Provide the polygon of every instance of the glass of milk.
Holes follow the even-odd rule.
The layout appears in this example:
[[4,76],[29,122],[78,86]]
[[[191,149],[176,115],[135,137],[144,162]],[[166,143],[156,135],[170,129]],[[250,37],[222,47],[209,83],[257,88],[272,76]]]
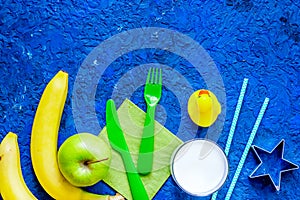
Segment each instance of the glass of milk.
[[172,156],[171,161],[171,173],[173,178],[180,188],[189,194],[195,196],[206,196],[210,195],[221,188],[225,181],[227,177],[229,169],[228,162],[227,158],[222,149],[215,143],[209,140],[205,139],[194,139],[184,143],[175,150]]

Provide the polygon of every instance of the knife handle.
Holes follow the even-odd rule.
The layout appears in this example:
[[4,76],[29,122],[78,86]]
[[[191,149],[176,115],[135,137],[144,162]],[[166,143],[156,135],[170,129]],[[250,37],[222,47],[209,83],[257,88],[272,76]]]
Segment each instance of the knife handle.
[[144,186],[132,160],[131,156],[129,152],[123,152],[121,154],[125,168],[129,184],[133,200],[149,200],[149,198]]
[[139,173],[143,175],[147,175],[148,174],[152,171],[153,161],[154,141],[154,126],[155,106],[147,106],[147,110],[146,117],[144,124],[143,134],[141,140],[138,159],[137,168]]

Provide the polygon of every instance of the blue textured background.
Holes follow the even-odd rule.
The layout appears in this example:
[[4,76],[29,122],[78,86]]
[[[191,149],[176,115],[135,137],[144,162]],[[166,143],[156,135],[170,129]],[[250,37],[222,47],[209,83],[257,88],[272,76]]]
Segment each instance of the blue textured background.
[[[249,77],[249,84],[229,157],[230,167],[230,176],[219,194],[219,198],[223,199],[260,107],[265,97],[270,97],[270,104],[255,139],[254,144],[271,150],[282,138],[286,140],[285,158],[300,165],[299,153],[300,149],[300,66],[299,62],[300,50],[300,3],[296,0],[221,0],[215,1],[203,0],[199,1],[163,0],[134,0],[129,3],[125,1],[107,0],[101,2],[89,0],[67,1],[54,0],[48,1],[27,0],[21,1],[1,0],[0,13],[0,140],[9,131],[15,131],[19,136],[22,168],[26,183],[35,195],[40,199],[51,199],[40,186],[32,170],[29,147],[31,126],[39,99],[46,84],[61,68],[70,74],[70,94],[79,67],[91,50],[104,40],[118,33],[135,28],[154,26],[172,29],[187,35],[201,44],[208,52],[215,62],[222,76],[225,85],[227,98],[227,111],[225,127],[218,143],[224,147],[240,89],[244,77]],[[277,192],[268,179],[249,180],[248,176],[257,165],[253,152],[250,151],[233,195],[231,199],[298,199],[300,178],[299,169],[282,175],[281,190]],[[166,53],[156,53],[152,50],[142,50],[124,55],[109,67],[102,78],[107,81],[107,87],[100,90],[97,94],[97,109],[101,126],[105,126],[105,121],[101,120],[104,112],[104,103],[111,95],[113,85],[130,67],[149,62],[159,62],[173,66],[184,61]],[[69,136],[76,133],[71,110],[71,99],[69,95],[64,112],[60,130],[59,145]],[[154,199],[197,199],[186,194],[179,189],[170,177]],[[176,115],[170,108],[168,115],[167,129],[177,132]],[[112,194],[115,192],[103,183],[87,189],[95,192]],[[189,76],[183,70],[182,74],[193,83],[194,90],[200,88],[204,85],[196,77]],[[140,88],[131,99],[145,110]],[[114,80],[109,79],[114,69],[123,70],[122,73],[118,72]],[[161,59],[162,56],[171,56],[175,59]],[[161,103],[166,105],[168,101],[166,97]],[[176,98],[170,94],[165,96]],[[175,99],[173,104],[179,105]]]

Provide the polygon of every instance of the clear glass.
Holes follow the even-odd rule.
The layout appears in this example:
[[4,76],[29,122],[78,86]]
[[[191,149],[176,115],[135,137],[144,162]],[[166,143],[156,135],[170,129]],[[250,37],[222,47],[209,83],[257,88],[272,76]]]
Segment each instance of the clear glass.
[[186,142],[178,147],[174,152],[171,159],[171,163],[170,167],[172,176],[175,181],[179,187],[187,193],[194,196],[202,196],[202,197],[210,195],[221,188],[225,182],[229,171],[228,161],[226,156],[222,149],[214,142],[206,139],[194,139]]

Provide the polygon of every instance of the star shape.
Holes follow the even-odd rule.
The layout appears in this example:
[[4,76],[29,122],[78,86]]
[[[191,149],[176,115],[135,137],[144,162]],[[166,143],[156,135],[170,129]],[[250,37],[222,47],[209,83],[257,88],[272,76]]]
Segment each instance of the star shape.
[[268,151],[264,149],[254,145],[252,145],[252,148],[260,162],[260,163],[251,174],[249,177],[252,178],[267,176],[270,178],[277,191],[281,190],[280,189],[281,176],[283,172],[285,172],[295,170],[299,168],[299,166],[287,160],[283,157],[284,155],[284,149],[285,141],[282,139],[274,148],[271,152]]

